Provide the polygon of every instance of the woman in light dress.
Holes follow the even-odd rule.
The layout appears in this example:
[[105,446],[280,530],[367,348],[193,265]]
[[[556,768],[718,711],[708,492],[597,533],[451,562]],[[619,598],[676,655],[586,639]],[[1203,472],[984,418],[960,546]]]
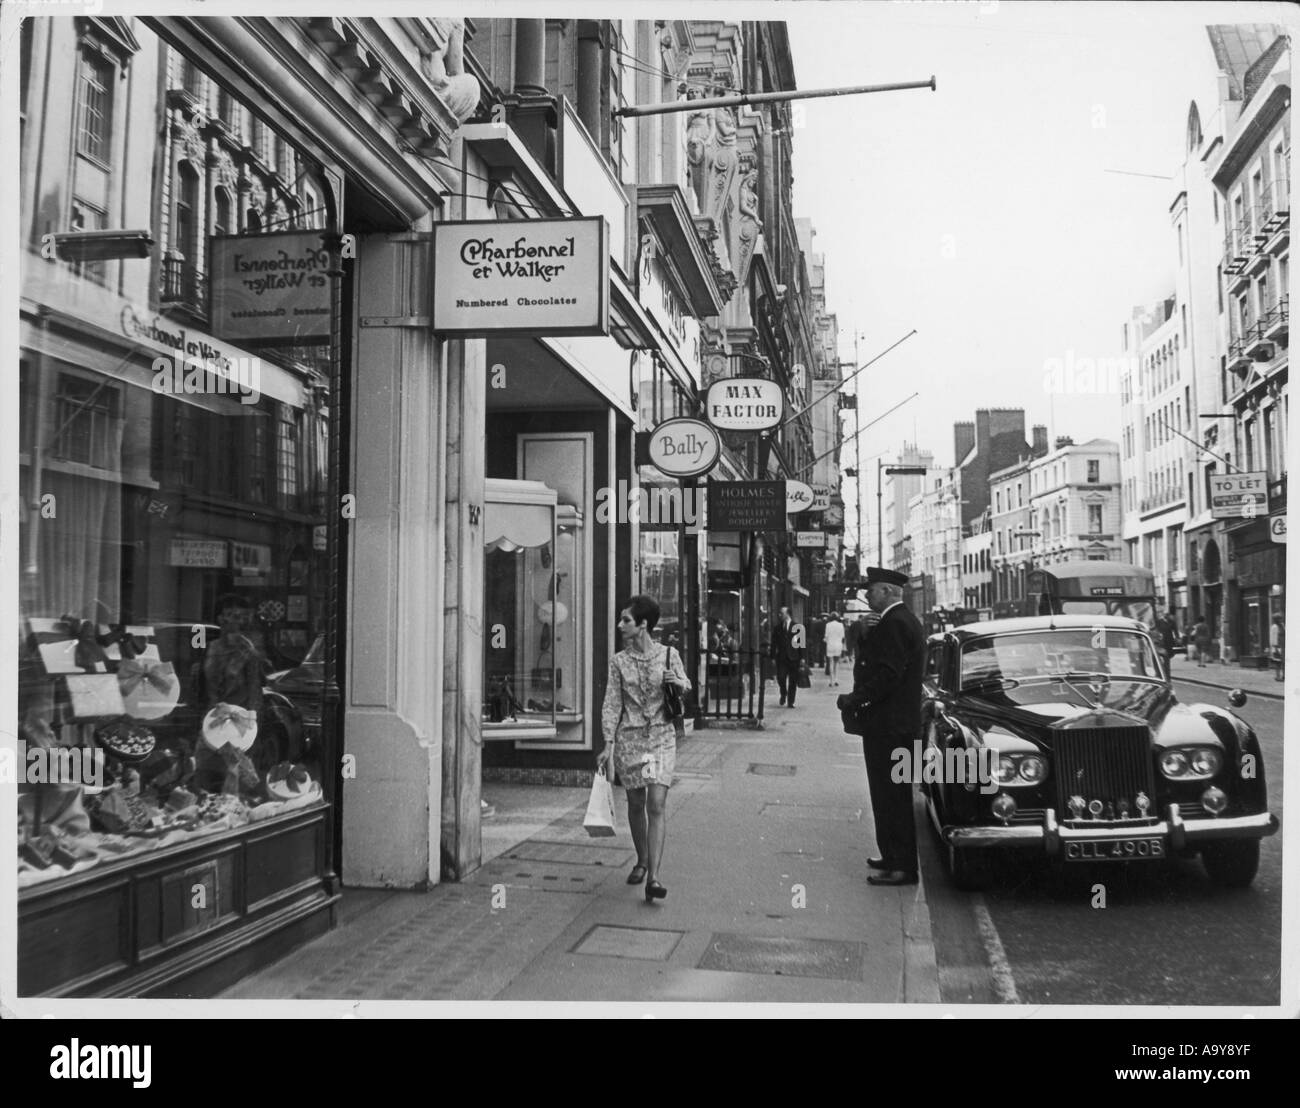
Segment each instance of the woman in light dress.
[[845,640],[845,626],[837,612],[832,611],[824,629],[825,647],[829,670],[829,687],[838,687],[837,673],[839,661],[843,653]]
[[684,692],[692,688],[677,650],[655,642],[651,635],[660,618],[659,604],[650,596],[638,595],[626,602],[620,613],[618,628],[624,648],[611,658],[602,712],[602,725],[606,744],[598,759],[598,768],[607,773],[611,761],[626,792],[629,824],[638,859],[626,882],[635,885],[645,881],[645,901],[665,898],[667,890],[658,879],[666,831],[666,802],[674,771],[676,738],[674,723],[664,713],[664,686],[667,681]]

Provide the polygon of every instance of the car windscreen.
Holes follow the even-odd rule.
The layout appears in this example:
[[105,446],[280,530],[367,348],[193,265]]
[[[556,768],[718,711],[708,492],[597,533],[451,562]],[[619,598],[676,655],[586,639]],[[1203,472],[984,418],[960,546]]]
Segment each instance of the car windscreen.
[[971,639],[961,647],[961,684],[963,688],[1001,679],[1021,680],[1033,677],[1068,674],[1105,675],[1111,677],[1142,677],[1158,679],[1160,675],[1150,640],[1138,632],[1105,628],[1079,628],[1075,629],[1045,629],[1041,631]]

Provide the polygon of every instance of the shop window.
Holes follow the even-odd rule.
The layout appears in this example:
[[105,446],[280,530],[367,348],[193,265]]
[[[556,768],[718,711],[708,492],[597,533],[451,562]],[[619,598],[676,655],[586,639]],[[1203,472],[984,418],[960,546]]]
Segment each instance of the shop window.
[[578,714],[576,629],[582,617],[575,599],[580,594],[572,533],[575,513],[567,512],[568,536],[561,553],[556,492],[539,482],[492,480],[487,481],[484,532],[485,541],[484,672],[482,723],[485,738],[555,738],[557,716]]

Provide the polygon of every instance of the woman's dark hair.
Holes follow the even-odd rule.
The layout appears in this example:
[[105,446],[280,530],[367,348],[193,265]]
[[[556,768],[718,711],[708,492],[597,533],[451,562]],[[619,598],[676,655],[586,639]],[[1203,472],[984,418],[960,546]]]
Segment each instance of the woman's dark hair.
[[250,611],[255,607],[249,599],[238,594],[227,594],[218,599],[214,607],[214,620],[219,623],[222,613],[229,608],[237,608]]
[[647,595],[634,595],[620,607],[620,611],[628,610],[636,624],[646,622],[646,630],[652,632],[658,623],[661,610],[659,605],[655,599]]

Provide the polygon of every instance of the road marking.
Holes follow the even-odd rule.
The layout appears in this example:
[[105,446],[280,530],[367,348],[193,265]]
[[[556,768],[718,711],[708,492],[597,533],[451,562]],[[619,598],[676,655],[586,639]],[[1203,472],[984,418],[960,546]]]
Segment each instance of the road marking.
[[971,895],[971,904],[981,942],[989,961],[993,988],[999,1002],[1009,1004],[1020,1004],[1010,965],[997,930],[982,894],[976,892]]

